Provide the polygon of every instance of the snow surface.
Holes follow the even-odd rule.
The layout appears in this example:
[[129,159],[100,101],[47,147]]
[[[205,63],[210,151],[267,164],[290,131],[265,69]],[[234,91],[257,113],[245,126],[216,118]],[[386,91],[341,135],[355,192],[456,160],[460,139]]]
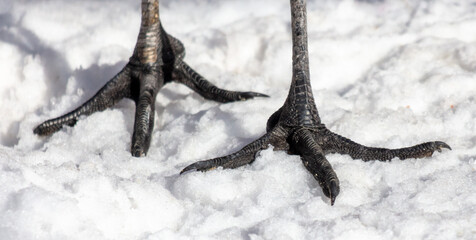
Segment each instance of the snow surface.
[[364,144],[383,147],[401,147],[434,140],[446,141],[453,149],[424,159],[386,162],[364,162],[341,155],[328,155],[341,183],[341,192],[333,207],[297,157],[269,149],[261,152],[253,164],[237,169],[178,175],[181,169],[192,162],[232,153],[263,134],[267,118],[284,103],[291,77],[291,46],[289,0],[161,0],[161,19],[166,30],[183,41],[187,49],[187,62],[219,87],[237,90],[252,90],[269,94],[272,98],[225,104],[207,101],[178,83],[167,85],[158,96],[155,128],[149,154],[143,158],[132,158],[129,151],[135,105],[126,99],[113,108],[80,120],[74,128],[66,128],[48,138],[36,137],[31,130],[39,123],[73,109],[91,96],[110,78],[123,67],[131,53],[139,30],[140,14],[139,1],[115,0],[0,0],[0,239],[390,239],[476,239],[476,0],[413,1],[409,0],[310,0],[308,4],[310,62],[313,90],[322,120],[331,130]]

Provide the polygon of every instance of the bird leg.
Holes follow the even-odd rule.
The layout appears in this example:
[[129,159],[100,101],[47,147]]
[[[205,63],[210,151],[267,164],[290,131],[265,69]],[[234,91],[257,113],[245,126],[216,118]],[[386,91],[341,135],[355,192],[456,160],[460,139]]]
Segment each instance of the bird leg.
[[43,136],[50,135],[59,130],[65,125],[74,126],[81,115],[88,116],[95,112],[104,110],[111,107],[124,98],[134,100],[136,107],[135,121],[131,147],[132,155],[138,157],[147,154],[154,125],[154,106],[157,94],[165,84],[173,81],[184,84],[205,98],[223,103],[250,99],[256,97],[268,97],[262,93],[230,91],[216,87],[197,73],[184,62],[185,48],[180,41],[165,32],[161,24],[159,16],[159,0],[142,0],[141,7],[141,24],[138,38],[133,54],[124,68],[113,78],[108,82],[90,99],[74,110],[62,116],[45,121],[34,129],[34,133]]
[[186,167],[181,173],[192,170],[205,171],[219,167],[228,168],[233,168],[252,163],[257,152],[265,148],[270,144],[274,146],[274,150],[287,150],[289,153],[299,155],[305,167],[313,176],[317,180],[325,195],[330,198],[332,206],[340,190],[339,181],[331,165],[324,156],[329,153],[349,154],[352,158],[365,160],[390,160],[396,157],[402,159],[427,157],[432,155],[434,151],[440,151],[444,148],[451,149],[446,143],[438,141],[424,143],[410,147],[398,149],[373,148],[363,146],[330,131],[321,123],[312,93],[309,70],[306,17],[306,0],[290,0],[292,21],[291,20],[293,47],[293,76],[288,96],[283,106],[270,116],[267,123],[267,132],[264,136],[235,153],[226,156],[194,163]]

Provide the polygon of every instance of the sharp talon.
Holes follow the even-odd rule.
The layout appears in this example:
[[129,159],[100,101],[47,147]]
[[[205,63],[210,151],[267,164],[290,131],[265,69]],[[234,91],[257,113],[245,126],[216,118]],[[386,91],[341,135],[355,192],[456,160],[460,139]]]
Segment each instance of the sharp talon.
[[196,162],[188,166],[181,171],[180,174],[193,170],[200,171],[207,171],[215,168],[216,167],[211,167],[207,166],[207,161],[199,161],[201,162]]
[[145,156],[145,154],[143,150],[138,146],[134,147],[133,147],[131,151],[132,155],[132,156],[137,157],[141,157]]
[[218,167],[205,167],[197,166],[200,164],[195,163],[193,164],[192,164],[183,169],[180,173],[180,174],[190,171],[194,170],[203,172],[213,170],[217,168]]
[[195,164],[192,164],[188,166],[183,169],[180,173],[181,174],[182,174],[189,171],[194,170],[194,169],[197,170],[195,167]]
[[268,95],[260,93],[254,92],[245,92],[240,94],[240,100],[246,100],[251,99],[255,97],[269,97]]
[[44,131],[41,131],[38,127],[34,129],[33,133],[40,136],[44,136],[47,135],[42,132]]
[[269,98],[270,96],[265,94],[259,93],[253,93],[255,94],[254,97],[264,97]]
[[451,150],[453,149],[449,146],[449,145],[445,143],[440,141],[436,141],[436,143],[435,141],[436,147],[439,153],[440,151],[441,153],[441,149],[444,148]]
[[57,131],[62,128],[61,127],[57,127],[45,125],[43,122],[42,124],[38,125],[33,131],[34,134],[41,136],[46,136],[50,135],[56,131]]
[[337,182],[335,180],[331,180],[328,188],[329,192],[329,197],[331,201],[331,206],[333,206],[336,198],[340,191],[340,189]]
[[33,131],[34,134],[40,135],[40,132],[39,127],[36,127]]
[[132,155],[135,157],[143,157],[144,155],[142,152],[138,151],[134,152]]

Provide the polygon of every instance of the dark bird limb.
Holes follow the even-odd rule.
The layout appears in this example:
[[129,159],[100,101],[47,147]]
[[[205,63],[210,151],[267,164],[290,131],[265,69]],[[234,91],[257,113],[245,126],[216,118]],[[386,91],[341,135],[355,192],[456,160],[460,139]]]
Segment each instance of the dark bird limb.
[[329,153],[347,154],[356,159],[361,159],[365,161],[374,160],[387,161],[396,157],[401,159],[429,157],[436,151],[440,152],[444,148],[451,149],[446,143],[438,141],[424,143],[410,147],[397,149],[374,148],[361,145],[330,131],[321,123],[312,93],[309,70],[306,17],[306,0],[291,0],[293,55],[293,76],[288,96],[284,104],[279,110],[272,114],[267,123],[267,133],[262,137],[248,145],[239,151],[230,155],[209,160],[197,162],[186,167],[181,173],[192,170],[205,171],[219,167],[228,168],[235,168],[253,162],[255,154],[259,151],[267,148],[269,144],[273,145],[275,150],[285,150],[292,154],[299,154],[305,167],[318,182],[326,196],[330,198],[332,206],[340,191],[338,178],[332,167],[324,156]]
[[43,136],[49,135],[61,129],[64,125],[73,126],[82,115],[88,116],[95,112],[104,110],[111,107],[124,98],[132,99],[136,104],[136,110],[131,149],[132,155],[137,157],[145,155],[149,148],[154,122],[154,105],[157,94],[165,84],[173,81],[184,84],[205,98],[211,100],[224,103],[251,99],[255,97],[267,97],[267,95],[253,92],[241,92],[224,90],[215,86],[196,72],[184,62],[185,48],[181,42],[167,33],[162,27],[159,16],[159,0],[142,0],[142,13],[140,31],[133,54],[126,66],[88,101],[74,110],[60,117],[45,121],[34,129],[34,133]]

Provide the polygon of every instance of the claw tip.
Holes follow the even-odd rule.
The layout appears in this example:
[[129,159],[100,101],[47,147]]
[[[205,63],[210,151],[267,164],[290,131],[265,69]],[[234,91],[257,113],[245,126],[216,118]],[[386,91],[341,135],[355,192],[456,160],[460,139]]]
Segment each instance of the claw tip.
[[267,97],[267,98],[271,96],[265,94],[254,92],[249,92],[249,96],[250,98],[259,97]]
[[445,148],[451,150],[453,149],[447,144],[445,142],[437,141],[436,143],[438,146],[441,152],[441,148]]
[[180,175],[193,169],[193,166],[192,168],[190,164],[189,166],[185,167],[180,173]]
[[132,156],[137,157],[144,157],[145,155],[145,153],[143,151],[137,150],[132,152]]
[[337,181],[336,180],[332,180],[330,183],[329,188],[329,197],[331,201],[331,206],[333,206],[335,202],[335,200],[340,191],[340,189]]

